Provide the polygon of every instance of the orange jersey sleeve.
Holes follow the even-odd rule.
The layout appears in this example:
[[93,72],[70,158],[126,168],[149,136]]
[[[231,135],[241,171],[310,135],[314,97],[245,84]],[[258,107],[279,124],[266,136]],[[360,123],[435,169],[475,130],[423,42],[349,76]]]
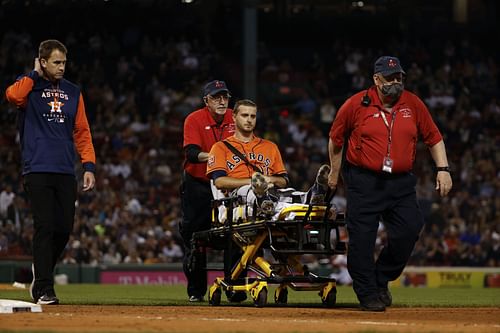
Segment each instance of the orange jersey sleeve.
[[24,76],[18,80],[13,84],[7,88],[6,93],[6,99],[11,103],[18,107],[25,108],[27,103],[29,93],[33,90],[34,80],[28,76]]
[[79,97],[78,107],[76,115],[73,133],[73,137],[77,151],[81,158],[81,163],[86,163],[90,162],[95,164],[96,160],[90,129],[86,115],[84,103],[82,93]]
[[212,147],[209,153],[207,164],[207,175],[215,171],[227,171],[226,161],[228,157],[227,158],[227,154],[230,153],[226,146],[225,146],[223,142],[216,142]]

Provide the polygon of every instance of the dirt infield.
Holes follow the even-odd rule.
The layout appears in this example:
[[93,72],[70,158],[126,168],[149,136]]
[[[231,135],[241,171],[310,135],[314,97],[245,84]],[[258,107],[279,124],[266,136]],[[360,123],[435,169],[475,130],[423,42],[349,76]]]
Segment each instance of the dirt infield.
[[265,308],[222,306],[218,307],[200,306],[94,306],[60,305],[43,307],[43,313],[20,313],[0,315],[0,329],[19,331],[27,330],[69,332],[157,332],[161,331],[176,332],[351,332],[359,330],[403,332],[500,332],[500,308],[391,308],[384,313],[372,313],[362,312],[355,308],[339,308],[329,309],[319,308],[269,307]]

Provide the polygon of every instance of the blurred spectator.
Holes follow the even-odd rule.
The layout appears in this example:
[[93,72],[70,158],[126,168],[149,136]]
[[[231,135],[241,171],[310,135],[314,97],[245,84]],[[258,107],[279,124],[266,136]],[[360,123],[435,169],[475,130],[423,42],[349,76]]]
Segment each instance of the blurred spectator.
[[332,272],[329,277],[335,279],[339,285],[352,285],[352,279],[348,273],[347,264],[347,255],[338,255],[331,258],[332,268]]
[[14,199],[16,195],[12,190],[12,186],[7,184],[0,194],[0,222],[9,221],[13,224],[15,222]]

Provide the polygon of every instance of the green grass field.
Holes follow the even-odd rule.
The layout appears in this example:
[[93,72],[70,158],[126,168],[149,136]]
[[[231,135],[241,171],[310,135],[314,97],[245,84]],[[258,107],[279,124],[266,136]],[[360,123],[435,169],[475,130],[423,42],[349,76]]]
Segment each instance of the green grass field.
[[[56,286],[56,292],[63,304],[90,305],[144,305],[167,306],[171,305],[182,306],[191,306],[187,299],[184,285],[163,286],[153,285],[111,285],[89,284],[71,284],[62,286]],[[395,307],[500,307],[500,288],[480,288],[476,289],[454,288],[393,288],[392,291]],[[304,306],[321,306],[321,301],[317,293],[313,291],[305,291],[297,292],[290,289],[288,300],[289,305]],[[351,287],[338,287],[337,298],[338,307],[357,305],[357,301]],[[28,288],[17,290],[0,290],[0,299],[10,299],[30,301]],[[268,306],[273,306],[274,288],[271,286],[268,296]],[[223,297],[221,305],[225,305],[225,297]],[[251,301],[247,301],[243,304],[251,305]],[[209,306],[207,302],[201,304]]]

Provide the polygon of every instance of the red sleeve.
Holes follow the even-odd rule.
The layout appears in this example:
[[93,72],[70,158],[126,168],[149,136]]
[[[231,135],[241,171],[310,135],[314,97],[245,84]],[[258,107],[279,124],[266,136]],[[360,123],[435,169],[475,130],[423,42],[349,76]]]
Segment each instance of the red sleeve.
[[426,106],[421,100],[421,99],[415,96],[414,98],[417,112],[417,124],[418,130],[421,136],[423,141],[428,147],[432,147],[443,139],[441,134],[435,123],[432,118],[431,114]]
[[31,77],[25,76],[18,80],[13,84],[7,88],[6,93],[6,99],[11,103],[18,107],[25,108],[27,103],[28,96],[32,89],[34,84],[34,80]]
[[82,164],[85,163],[91,163],[95,164],[96,160],[94,148],[92,143],[92,139],[90,129],[86,115],[84,103],[83,99],[82,94],[80,94],[73,132],[73,137],[77,151],[80,155]]
[[202,140],[200,134],[201,130],[200,132],[197,128],[197,125],[196,118],[192,116],[196,114],[190,114],[186,119],[184,123],[184,140],[183,147],[187,147],[185,146],[192,144],[199,146],[201,149],[202,145]]
[[343,146],[345,138],[345,134],[350,131],[349,124],[353,124],[352,117],[354,116],[352,110],[352,103],[350,97],[340,108],[336,115],[335,119],[332,124],[329,135],[335,145],[339,147]]

